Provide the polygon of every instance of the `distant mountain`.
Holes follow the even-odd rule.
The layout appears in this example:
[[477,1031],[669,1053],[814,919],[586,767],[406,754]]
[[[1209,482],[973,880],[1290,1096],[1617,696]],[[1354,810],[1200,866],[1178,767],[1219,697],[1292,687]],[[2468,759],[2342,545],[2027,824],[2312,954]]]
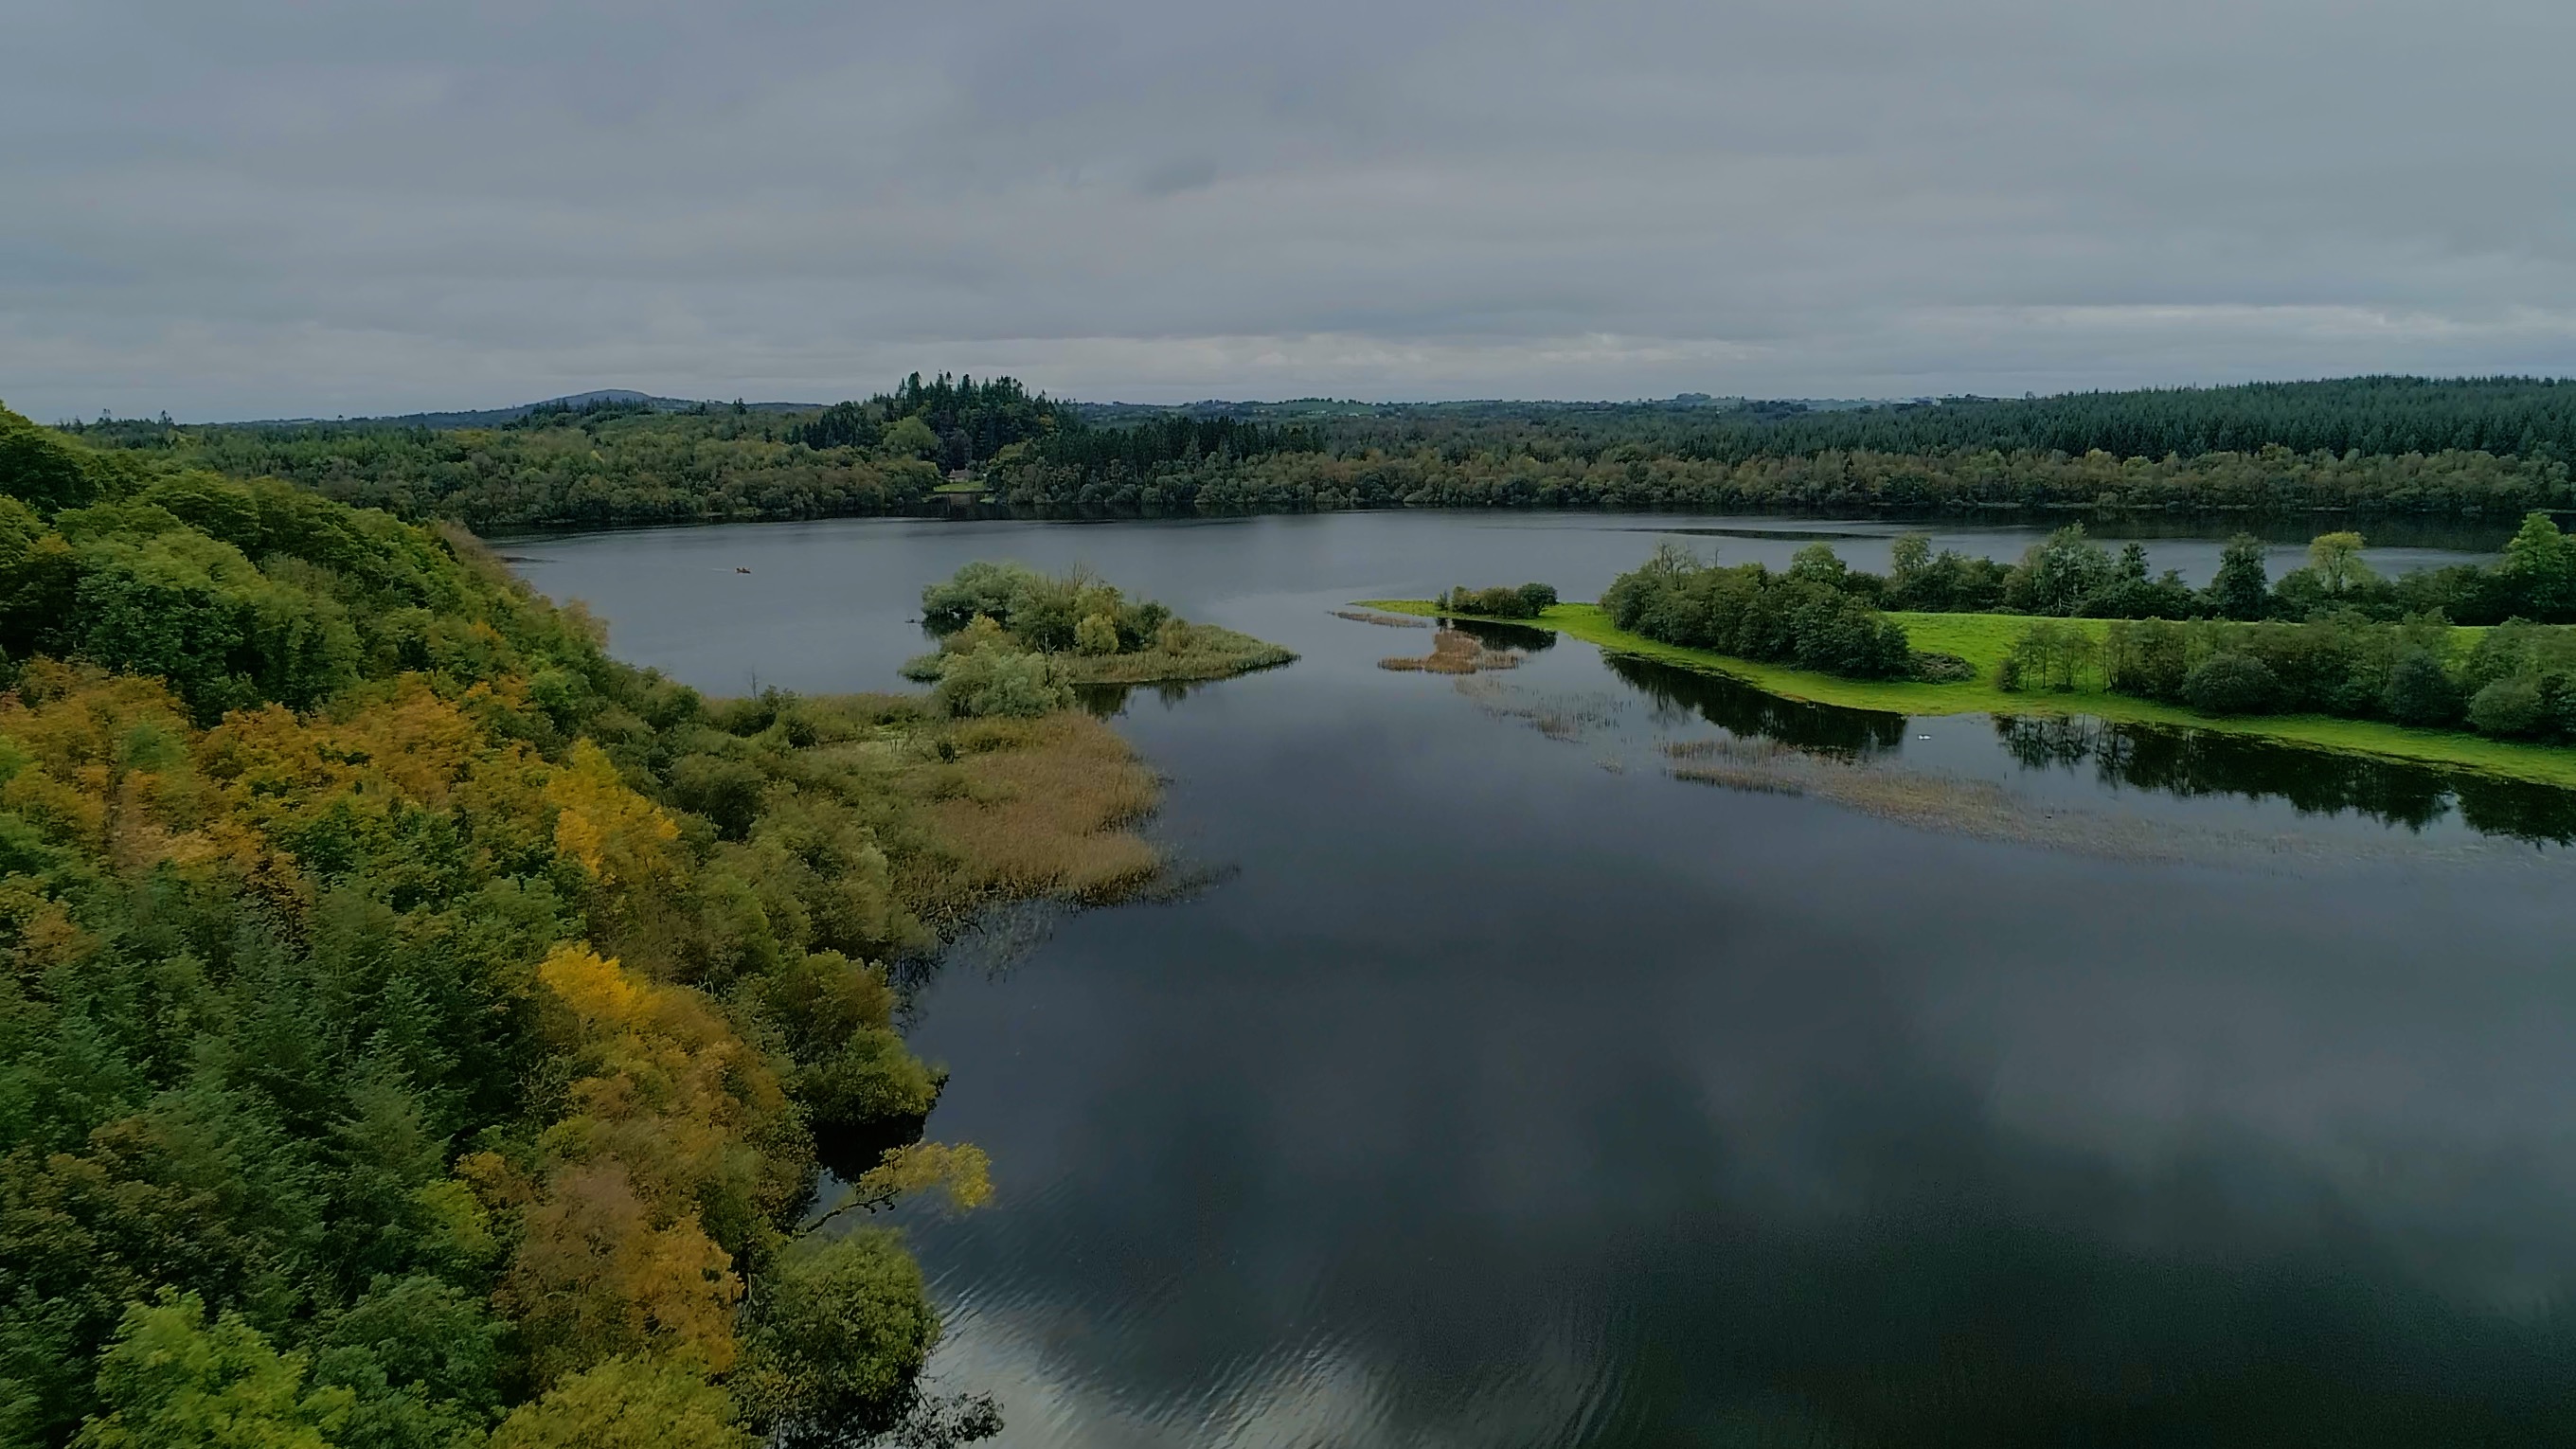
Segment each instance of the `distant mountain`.
[[[293,426],[320,423],[356,424],[360,423],[447,429],[499,426],[542,410],[577,412],[609,406],[665,412],[685,412],[704,407],[710,410],[735,406],[731,401],[686,399],[657,396],[630,389],[598,389],[516,405],[491,409],[335,418],[294,418],[249,420],[226,426]],[[769,413],[791,413],[818,410],[822,403],[772,402],[743,402],[746,411]]]

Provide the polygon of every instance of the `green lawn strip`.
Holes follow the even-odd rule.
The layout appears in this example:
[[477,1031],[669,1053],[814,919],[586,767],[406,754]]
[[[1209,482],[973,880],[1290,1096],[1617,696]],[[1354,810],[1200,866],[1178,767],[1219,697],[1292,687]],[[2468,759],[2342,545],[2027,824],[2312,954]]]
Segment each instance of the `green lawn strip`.
[[[1991,682],[2001,660],[2033,619],[2017,615],[1893,613],[1916,649],[1956,654],[1977,668],[1977,680],[1947,684],[1853,680],[1663,643],[1616,628],[1593,603],[1564,603],[1549,608],[1536,620],[1493,619],[1489,622],[1543,627],[1618,652],[1735,677],[1780,696],[1843,707],[1922,715],[2079,713],[2115,721],[2163,724],[2265,737],[2319,748],[2408,759],[2554,785],[2576,787],[2576,749],[2490,740],[2463,732],[2412,729],[2387,723],[2314,715],[2221,718],[2099,689],[2068,692],[2005,692]],[[1430,600],[1363,600],[1355,606],[1417,616],[1440,616],[1446,613]],[[2101,636],[2110,620],[2064,620]]]

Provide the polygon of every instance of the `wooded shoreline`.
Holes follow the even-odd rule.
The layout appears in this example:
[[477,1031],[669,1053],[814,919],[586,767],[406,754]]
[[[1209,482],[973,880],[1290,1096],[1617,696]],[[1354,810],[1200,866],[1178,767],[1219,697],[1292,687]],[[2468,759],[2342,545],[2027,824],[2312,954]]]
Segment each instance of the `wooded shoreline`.
[[[1451,614],[1430,600],[1360,600],[1353,607],[1421,617],[1456,617],[1547,629],[1615,652],[1734,678],[1783,697],[1844,708],[1930,716],[1979,713],[2004,716],[2088,715],[2108,720],[2210,730],[2273,739],[2286,744],[2429,763],[2534,783],[2576,788],[2576,750],[2320,715],[2216,716],[2090,687],[2067,691],[2005,691],[1994,685],[1994,674],[2031,618],[2022,615],[1969,613],[1891,613],[1918,649],[1958,655],[1977,668],[1975,679],[1941,684],[1907,680],[1858,680],[1667,644],[1615,627],[1595,603],[1559,603],[1532,620]],[[2056,621],[2102,637],[2115,620],[2075,619]],[[2458,632],[2473,635],[2484,631],[2459,625]]]

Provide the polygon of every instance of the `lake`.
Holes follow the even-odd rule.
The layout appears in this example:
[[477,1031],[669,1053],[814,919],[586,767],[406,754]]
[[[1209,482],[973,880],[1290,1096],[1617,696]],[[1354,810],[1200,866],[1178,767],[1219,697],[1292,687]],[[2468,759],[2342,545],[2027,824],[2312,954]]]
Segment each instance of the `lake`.
[[[1295,666],[1197,689],[1128,696],[1116,724],[1170,783],[1153,834],[1210,883],[1170,903],[1006,917],[913,977],[912,1041],[955,1073],[929,1130],[993,1154],[996,1205],[907,1223],[948,1322],[937,1387],[999,1394],[1011,1445],[2527,1444],[2576,1438],[2576,1000],[2567,794],[2172,732],[1823,711],[1561,641],[1467,680],[1378,669],[1431,636],[1333,617],[1349,601],[1536,578],[1585,599],[1666,538],[1774,564],[1823,533],[1857,566],[1882,567],[1896,526],[1807,520],[1412,513],[1101,524],[873,520],[629,532],[502,544],[532,583],[603,614],[616,652],[714,692],[899,688],[920,586],[977,557],[1072,565],[1301,652]],[[2384,569],[2481,556],[2501,529],[2373,554]],[[2153,566],[2206,578],[2216,537],[2151,538]],[[1949,528],[1937,544],[2012,556],[2041,530]]]

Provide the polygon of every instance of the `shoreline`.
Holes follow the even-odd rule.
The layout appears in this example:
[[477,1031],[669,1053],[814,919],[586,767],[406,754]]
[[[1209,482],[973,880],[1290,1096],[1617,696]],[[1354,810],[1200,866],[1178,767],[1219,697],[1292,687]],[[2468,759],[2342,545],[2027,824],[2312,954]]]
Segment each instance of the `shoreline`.
[[[2005,692],[1990,682],[2001,653],[2032,620],[2020,615],[1890,613],[1905,627],[1915,649],[1955,653],[1977,667],[1977,679],[1952,683],[1856,680],[1672,645],[1619,629],[1592,603],[1559,603],[1533,619],[1497,619],[1449,612],[1426,600],[1359,600],[1352,606],[1420,617],[1452,617],[1548,629],[1602,649],[1738,679],[1782,697],[1844,708],[1912,715],[2086,715],[2119,722],[2163,725],[2259,737],[2308,748],[2392,758],[2535,783],[2576,788],[2576,749],[2492,740],[2463,732],[2413,729],[2383,722],[2315,715],[2212,717],[2183,708],[2093,689],[2064,692]],[[2111,620],[2058,620],[2099,632]]]

